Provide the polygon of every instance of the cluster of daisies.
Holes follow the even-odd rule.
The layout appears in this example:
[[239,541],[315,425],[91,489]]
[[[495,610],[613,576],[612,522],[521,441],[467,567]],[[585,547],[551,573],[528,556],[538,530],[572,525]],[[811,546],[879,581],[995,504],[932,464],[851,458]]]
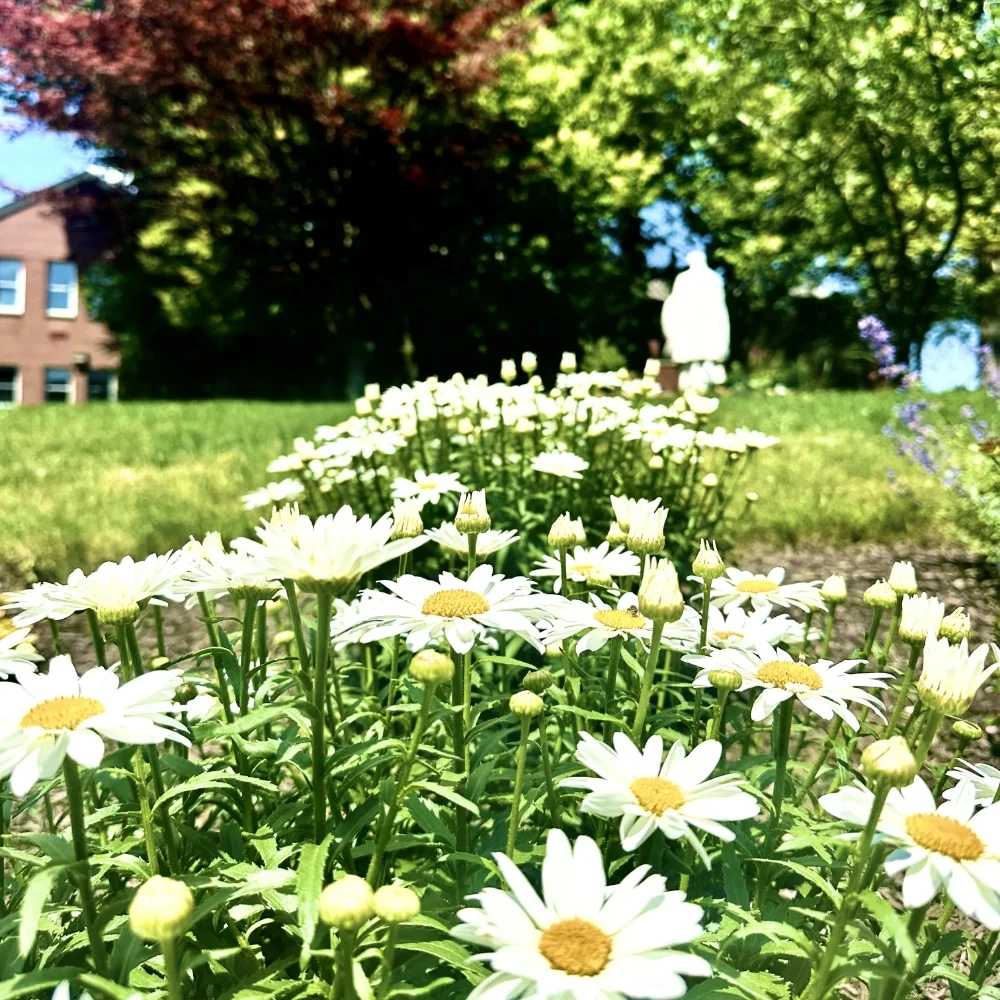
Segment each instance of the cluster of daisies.
[[[267,468],[275,480],[243,497],[248,510],[295,502],[311,514],[331,512],[345,504],[371,511],[386,511],[401,501],[440,531],[445,545],[457,498],[473,485],[489,489],[494,510],[514,511],[520,502],[539,503],[543,512],[564,504],[568,489],[598,481],[606,491],[663,496],[679,518],[681,508],[697,513],[699,532],[713,535],[722,519],[756,500],[756,493],[739,493],[741,505],[734,505],[738,472],[756,451],[773,446],[778,439],[755,430],[703,426],[719,407],[719,399],[688,392],[668,402],[659,398],[658,361],[650,361],[640,379],[626,372],[579,372],[573,354],[565,353],[555,386],[545,391],[534,354],[524,354],[519,371],[513,360],[504,362],[501,381],[491,383],[484,375],[470,380],[458,374],[447,380],[430,379],[384,390],[372,383],[355,403],[356,414],[337,424],[318,427],[312,440],[297,438],[290,453],[274,460]],[[578,513],[594,525],[601,498],[583,489]],[[500,539],[480,539],[481,553]]]
[[[484,663],[520,664],[523,655],[546,664],[524,675],[508,706],[521,725],[506,851],[494,855],[502,883],[481,888],[459,910],[453,932],[493,970],[469,995],[474,1000],[608,1000],[680,997],[690,978],[712,976],[711,951],[698,946],[706,911],[686,898],[689,879],[638,862],[664,841],[707,871],[726,844],[757,835],[767,851],[780,837],[789,763],[797,754],[791,731],[827,730],[796,804],[812,802],[816,820],[856,845],[837,917],[803,997],[822,1000],[859,892],[902,874],[902,906],[919,911],[938,897],[993,932],[1000,928],[1000,770],[956,756],[931,788],[924,780],[927,757],[945,719],[961,720],[1000,661],[997,647],[970,648],[970,618],[919,592],[913,566],[901,562],[863,594],[872,622],[849,659],[830,658],[833,622],[848,593],[843,577],[789,583],[780,568],[763,575],[726,567],[716,548],[702,541],[686,587],[664,554],[668,511],[661,498],[609,497],[609,537],[592,547],[581,518],[560,514],[547,532],[548,548],[523,576],[500,574],[488,559],[520,539],[516,530],[495,530],[484,490],[465,491],[456,477],[438,477],[431,488],[397,480],[395,510],[375,520],[348,507],[312,519],[291,504],[273,510],[250,537],[228,543],[215,534],[168,555],[104,564],[93,572],[3,595],[11,623],[0,643],[0,775],[19,798],[64,766],[71,791],[75,766],[98,767],[110,741],[131,745],[189,744],[190,701],[177,696],[182,682],[191,681],[231,719],[270,696],[260,676],[287,670],[291,681],[274,699],[311,699],[310,775],[315,842],[322,843],[336,815],[326,798],[328,761],[350,718],[338,684],[335,713],[326,697],[331,651],[343,652],[341,663],[364,646],[393,666],[387,696],[373,684],[364,713],[389,716],[400,656],[410,657],[409,679],[424,688],[408,749],[377,813],[368,880],[349,874],[334,881],[321,918],[340,932],[338,948],[350,967],[358,929],[375,915],[375,890],[400,888],[383,880],[384,852],[440,685],[452,686],[448,757],[468,776],[472,710],[494,712],[497,676]],[[219,649],[217,601],[232,604],[242,635],[233,692],[224,678],[142,661],[134,630],[139,617],[179,602],[200,607],[214,648]],[[550,751],[564,775],[543,814],[548,831],[539,894],[515,860],[530,726],[535,725],[550,786]],[[56,656],[42,673],[29,628],[42,621],[57,623],[78,612],[89,618],[97,664],[81,674],[67,656]],[[269,663],[264,642],[253,659],[254,620],[278,601],[295,655]],[[459,490],[453,519],[425,531],[419,508]],[[552,742],[543,722],[548,708],[571,708],[573,739]],[[773,759],[773,772],[764,784],[749,781],[739,757]],[[450,571],[421,573],[433,544],[450,559]],[[459,854],[475,851],[474,825],[460,828]],[[567,398],[583,404],[591,395],[573,396],[577,376],[566,373]],[[841,764],[860,749],[860,780]],[[401,410],[410,388],[382,398]],[[893,648],[905,651],[905,668],[891,670]],[[304,610],[316,621],[311,640],[301,622]],[[624,876],[609,885],[607,860]],[[112,642],[122,662],[107,662]],[[401,912],[419,913],[408,896]],[[253,791],[242,800],[252,816]]]

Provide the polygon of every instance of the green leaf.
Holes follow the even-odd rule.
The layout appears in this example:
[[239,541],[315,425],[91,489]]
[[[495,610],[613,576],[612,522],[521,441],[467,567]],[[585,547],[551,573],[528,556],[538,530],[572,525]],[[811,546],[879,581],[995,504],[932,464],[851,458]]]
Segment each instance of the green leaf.
[[64,981],[76,981],[86,970],[76,967],[51,967],[17,975],[0,983],[0,1000],[12,1000],[17,997],[37,995],[43,992],[49,992]]
[[471,962],[471,955],[457,941],[442,940],[430,941],[402,941],[397,944],[398,949],[418,952],[430,955],[447,963],[460,972],[471,984],[475,985],[485,979],[487,974],[486,970]]
[[815,871],[798,863],[778,858],[755,858],[754,861],[758,863],[766,863],[779,865],[796,873],[821,890],[831,901],[835,906],[839,907],[841,900],[841,894],[825,879]]
[[37,872],[27,884],[20,909],[20,919],[18,935],[19,951],[22,957],[27,957],[34,944],[42,914],[46,903],[58,877],[65,869],[66,865],[54,865]]
[[27,833],[17,837],[32,844],[53,861],[60,864],[69,864],[76,860],[72,844],[62,837],[47,833]]
[[724,890],[726,899],[745,910],[750,910],[750,897],[740,862],[734,844],[730,842],[724,842],[721,849],[722,869]]
[[302,947],[300,957],[300,968],[304,969],[308,962],[311,948],[319,918],[318,901],[323,887],[327,856],[332,842],[332,835],[328,834],[320,844],[305,844],[301,850],[296,880],[298,907],[298,921],[302,936]]
[[234,784],[245,784],[274,793],[278,791],[277,786],[268,781],[227,771],[206,773],[168,789],[154,804],[154,811],[172,799],[194,791],[221,790],[230,793],[234,791],[229,785]]
[[456,845],[456,837],[432,806],[416,795],[410,795],[406,801],[406,808],[413,819],[418,825],[438,841],[446,844],[453,850]]
[[424,781],[414,783],[412,787],[424,789],[440,796],[450,801],[457,806],[464,809],[469,812],[478,817],[479,815],[479,808],[471,801],[455,791],[444,786],[436,783]]
[[915,965],[917,957],[915,946],[907,928],[907,923],[896,909],[884,898],[871,890],[867,890],[857,897],[860,904],[864,906],[880,924],[882,931],[894,942],[897,949],[907,966]]

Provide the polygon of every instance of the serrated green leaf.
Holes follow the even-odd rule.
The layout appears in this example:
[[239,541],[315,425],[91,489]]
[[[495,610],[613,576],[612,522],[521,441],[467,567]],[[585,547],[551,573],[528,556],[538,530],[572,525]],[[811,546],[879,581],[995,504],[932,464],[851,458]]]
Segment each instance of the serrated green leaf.
[[462,974],[474,986],[486,978],[487,972],[482,967],[472,963],[470,953],[456,941],[444,940],[434,940],[430,941],[402,941],[397,944],[397,949],[424,953],[446,962]]
[[723,842],[721,850],[723,880],[725,895],[727,900],[745,910],[750,910],[750,898],[742,868],[733,843],[729,842]]
[[446,844],[454,850],[456,843],[456,837],[443,820],[428,803],[416,795],[410,795],[406,801],[406,808],[413,819],[417,824],[439,842]]
[[869,890],[862,893],[857,897],[860,904],[866,908],[880,925],[884,934],[894,942],[897,950],[908,966],[915,964],[917,956],[916,949],[907,928],[907,922],[888,901],[876,893]]
[[414,782],[412,787],[427,790],[448,800],[454,804],[478,817],[480,809],[471,801],[452,789],[436,783],[425,781]]
[[66,865],[53,865],[38,872],[33,876],[26,887],[19,911],[20,915],[18,934],[19,951],[22,957],[26,957],[30,952],[37,936],[39,924],[46,903],[58,877],[66,869]]
[[302,946],[300,956],[300,967],[304,970],[308,962],[311,948],[319,918],[319,897],[323,887],[327,857],[332,841],[332,835],[328,834],[320,844],[307,844],[302,847],[296,877],[296,888],[298,904],[298,922],[302,937]]

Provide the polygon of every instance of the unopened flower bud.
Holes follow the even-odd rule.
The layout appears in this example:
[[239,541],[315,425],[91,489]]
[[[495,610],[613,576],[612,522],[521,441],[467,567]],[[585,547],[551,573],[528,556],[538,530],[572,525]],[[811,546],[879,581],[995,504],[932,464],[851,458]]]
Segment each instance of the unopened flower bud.
[[568,512],[558,516],[552,525],[548,534],[548,544],[555,551],[566,550],[575,545],[584,543],[586,539],[581,519],[572,519]]
[[560,364],[560,369],[563,373],[568,374],[575,372],[577,368],[577,361],[575,353],[571,352],[563,352]]
[[710,489],[718,486],[719,482],[718,476],[714,473],[707,473],[701,481],[703,486]]
[[412,920],[419,915],[421,907],[419,896],[410,888],[399,885],[386,885],[375,891],[373,903],[375,915],[388,924],[399,924]]
[[662,456],[658,454],[653,454],[648,461],[648,467],[652,470],[657,471],[664,468],[664,460]]
[[517,368],[514,359],[504,359],[501,364],[500,375],[502,380],[509,385],[517,378]]
[[943,603],[933,597],[922,594],[918,596],[904,595],[898,634],[901,640],[912,645],[922,645],[929,636],[936,638],[945,610]]
[[170,658],[165,656],[155,656],[149,662],[150,669],[155,670],[162,668],[170,662]]
[[462,493],[454,523],[457,530],[462,534],[479,534],[488,531],[491,525],[491,519],[488,513],[486,503],[485,490],[477,490],[470,493]]
[[967,743],[974,742],[982,739],[984,732],[980,726],[973,722],[963,719],[953,721],[952,730],[954,734],[958,739]]
[[364,397],[371,402],[374,403],[379,401],[381,397],[381,392],[379,383],[370,383],[365,385],[364,392]]
[[420,501],[416,499],[402,500],[397,499],[394,503],[392,512],[393,526],[391,541],[418,537],[423,534],[424,528],[420,512]]
[[296,640],[294,631],[290,630],[281,630],[274,635],[273,642],[278,647],[286,647],[292,645]]
[[523,690],[514,694],[510,699],[509,706],[512,713],[520,717],[534,717],[540,714],[544,708],[544,702],[537,694],[528,690]]
[[867,606],[884,610],[895,608],[897,601],[896,594],[887,581],[883,579],[870,586],[864,593],[863,600]]
[[704,580],[713,580],[721,576],[725,571],[725,564],[720,556],[715,543],[708,544],[704,538],[700,542],[699,551],[693,563],[692,567],[694,574]]
[[552,643],[545,646],[544,655],[551,660],[558,660],[562,658],[563,652],[561,645],[557,643]]
[[660,358],[649,358],[645,363],[643,371],[644,377],[653,379],[657,379],[661,370],[662,364]]
[[355,400],[355,411],[357,416],[363,417],[370,416],[373,412],[372,402],[365,397],[361,397]]
[[99,624],[125,624],[134,622],[138,617],[141,610],[137,602],[129,602],[120,605],[97,607],[96,612]]
[[174,701],[180,705],[186,705],[199,695],[196,685],[186,681],[177,687],[174,697]]
[[523,372],[530,376],[536,372],[538,364],[536,355],[532,352],[527,351],[522,353],[521,362],[521,367]]
[[457,428],[458,435],[459,434],[466,437],[470,436],[474,433],[475,428],[470,418],[464,417],[458,421]]
[[896,561],[892,568],[888,580],[889,584],[898,595],[913,595],[917,593],[918,589],[915,571],[912,563],[907,561]]
[[530,671],[522,680],[523,687],[528,691],[538,695],[543,694],[548,688],[552,686],[554,680],[551,674],[545,669]]
[[322,922],[339,930],[354,931],[361,927],[374,914],[374,893],[366,881],[358,876],[347,875],[338,881],[326,886],[321,893],[319,899],[319,915]]
[[958,644],[964,639],[971,639],[972,631],[970,616],[965,612],[964,608],[960,607],[942,619],[938,631],[938,635],[946,639],[953,644]]
[[739,689],[742,683],[742,678],[739,672],[731,668],[717,668],[709,671],[708,676],[709,683],[716,689],[730,691]]
[[613,579],[609,571],[604,566],[596,565],[591,567],[586,573],[586,582],[589,586],[597,588],[610,588],[613,583]]
[[612,521],[607,534],[606,539],[611,546],[616,547],[624,545],[627,541],[627,534],[617,521]]
[[759,499],[759,495],[755,492],[751,491],[746,493],[746,497],[745,498],[747,503],[750,504],[756,503]]
[[172,941],[183,933],[186,923],[194,910],[194,899],[190,888],[182,882],[155,874],[139,887],[129,907],[129,923],[133,932],[143,940],[157,942]]
[[657,560],[648,557],[638,596],[638,605],[640,614],[654,621],[671,622],[678,620],[683,612],[684,604],[675,567],[668,559]]
[[896,788],[904,787],[912,783],[919,770],[919,766],[903,736],[898,735],[882,740],[878,740],[866,747],[861,756],[861,768],[866,777],[873,782],[883,781]]
[[829,605],[838,605],[847,600],[847,591],[846,582],[843,576],[837,575],[831,575],[824,582],[820,590],[820,594]]
[[408,667],[409,674],[416,680],[427,685],[434,685],[447,682],[452,679],[455,669],[455,664],[449,656],[439,651],[427,648],[420,651],[413,656]]
[[667,509],[656,506],[656,502],[642,500],[631,503],[628,532],[626,543],[630,551],[641,557],[660,554],[665,546],[664,524],[668,513]]

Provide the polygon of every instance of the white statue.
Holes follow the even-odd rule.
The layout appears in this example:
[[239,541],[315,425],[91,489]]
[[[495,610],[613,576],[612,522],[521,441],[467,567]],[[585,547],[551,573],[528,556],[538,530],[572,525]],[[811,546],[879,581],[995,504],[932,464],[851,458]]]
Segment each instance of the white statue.
[[671,293],[664,302],[661,315],[661,324],[665,342],[665,355],[682,367],[679,388],[705,389],[725,381],[725,370],[722,364],[730,354],[730,327],[723,280],[717,273],[708,267],[705,253],[693,250],[687,257],[688,270],[681,272],[675,279]]

